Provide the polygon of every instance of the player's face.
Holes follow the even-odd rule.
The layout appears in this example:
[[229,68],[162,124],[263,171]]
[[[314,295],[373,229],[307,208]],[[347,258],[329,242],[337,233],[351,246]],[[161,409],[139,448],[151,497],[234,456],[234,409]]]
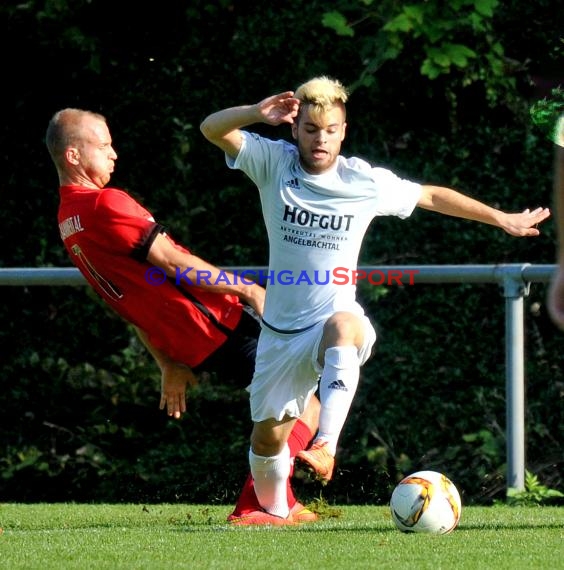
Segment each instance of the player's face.
[[292,125],[292,133],[298,147],[302,166],[306,171],[312,174],[320,174],[330,169],[335,163],[340,152],[342,142],[345,136],[346,123],[344,110],[342,106],[335,106],[328,111],[320,115],[310,113],[309,106],[301,109],[298,121]]
[[76,157],[76,174],[80,178],[82,183],[88,186],[94,186],[98,188],[103,188],[109,181],[114,170],[115,160],[117,159],[117,155],[112,145],[112,139],[107,124],[99,120],[90,118],[85,121],[83,128],[83,136],[81,142],[77,145],[75,159]]

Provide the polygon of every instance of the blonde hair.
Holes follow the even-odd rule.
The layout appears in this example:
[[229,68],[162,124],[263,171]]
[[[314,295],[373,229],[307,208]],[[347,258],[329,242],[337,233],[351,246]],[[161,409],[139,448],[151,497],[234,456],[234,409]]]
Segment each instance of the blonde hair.
[[338,104],[345,110],[345,104],[348,99],[348,92],[341,82],[326,76],[320,76],[314,78],[299,86],[293,96],[300,100],[300,114],[303,107],[308,106],[310,113],[318,116],[323,114]]

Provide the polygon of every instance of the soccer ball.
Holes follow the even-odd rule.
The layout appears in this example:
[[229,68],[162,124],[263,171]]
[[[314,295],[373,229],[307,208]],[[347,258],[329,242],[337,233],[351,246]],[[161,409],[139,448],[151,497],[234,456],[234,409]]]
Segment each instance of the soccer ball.
[[461,501],[459,493],[455,485],[443,474],[433,471],[419,471],[408,476],[399,482],[392,494],[390,501],[390,506],[392,518],[397,528],[403,532],[446,534],[454,530],[459,522],[461,514]]

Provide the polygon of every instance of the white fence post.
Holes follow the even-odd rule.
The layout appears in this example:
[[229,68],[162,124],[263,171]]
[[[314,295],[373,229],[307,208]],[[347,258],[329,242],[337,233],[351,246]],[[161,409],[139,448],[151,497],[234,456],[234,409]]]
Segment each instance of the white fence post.
[[523,276],[524,265],[513,264],[501,266],[499,272],[502,279],[503,291],[505,299],[505,322],[506,404],[506,411],[507,489],[511,488],[520,491],[525,490],[525,365],[524,338],[524,297],[529,294],[530,284],[524,281]]

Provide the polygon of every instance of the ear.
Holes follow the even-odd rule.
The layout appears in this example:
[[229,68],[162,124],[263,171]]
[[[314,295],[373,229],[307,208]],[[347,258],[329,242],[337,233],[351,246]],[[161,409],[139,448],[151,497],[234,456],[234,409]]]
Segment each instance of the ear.
[[343,124],[341,136],[341,139],[339,140],[343,141],[344,140],[346,135],[346,130],[347,124],[346,122],[344,123]]
[[75,165],[79,164],[80,154],[77,148],[73,147],[68,147],[65,151],[65,157],[68,163]]
[[297,139],[298,130],[298,126],[297,122],[295,122],[291,124],[291,128],[292,136],[296,141]]

